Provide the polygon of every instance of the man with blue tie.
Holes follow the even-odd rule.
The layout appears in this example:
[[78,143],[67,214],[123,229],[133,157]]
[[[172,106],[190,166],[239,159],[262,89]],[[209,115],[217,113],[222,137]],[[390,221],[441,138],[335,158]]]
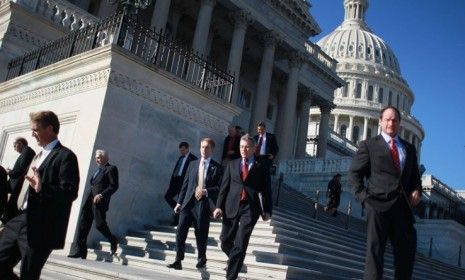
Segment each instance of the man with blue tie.
[[73,258],[80,258],[85,259],[87,255],[87,237],[90,231],[94,219],[97,230],[105,236],[111,242],[111,254],[114,255],[117,249],[117,238],[111,232],[106,221],[106,212],[108,211],[111,197],[117,190],[119,186],[119,181],[118,170],[116,166],[109,163],[109,156],[107,151],[103,150],[96,150],[95,154],[95,158],[98,168],[91,177],[90,182],[91,188],[88,195],[79,217],[77,232],[76,237],[68,257]]
[[222,250],[228,257],[228,262],[226,278],[229,280],[235,280],[242,267],[251,235],[254,227],[261,215],[264,222],[271,217],[272,211],[272,200],[270,172],[268,163],[263,162],[255,156],[256,148],[255,140],[249,134],[245,134],[240,141],[240,150],[241,158],[231,161],[226,165],[216,205],[216,208],[213,214],[215,218],[222,217],[222,229],[220,237]]
[[401,115],[397,108],[389,106],[381,110],[379,121],[382,130],[381,134],[370,139],[360,142],[358,151],[353,160],[348,175],[349,182],[354,189],[356,198],[367,208],[367,241],[364,280],[383,279],[384,257],[386,243],[389,238],[393,248],[395,275],[395,279],[411,279],[414,265],[417,239],[414,223],[414,218],[412,207],[418,204],[421,199],[422,188],[415,147],[398,136],[399,126]]
[[212,138],[205,138],[201,140],[200,149],[201,158],[190,163],[180,192],[178,201],[174,209],[175,213],[180,213],[179,221],[176,234],[176,260],[171,264],[167,265],[168,268],[172,268],[176,270],[182,269],[181,261],[184,259],[185,247],[185,243],[191,223],[194,225],[196,239],[197,243],[198,261],[196,267],[200,269],[206,267],[206,251],[211,214],[215,207],[217,197],[222,175],[222,166],[211,158],[215,144]]
[[[169,186],[164,196],[171,209],[174,209],[177,203],[174,197],[178,196],[180,191],[190,162],[196,160],[197,158],[194,154],[190,153],[189,148],[189,144],[186,142],[181,142],[179,145],[179,151],[181,155],[178,159],[172,173],[170,181]],[[175,212],[174,216],[173,221],[171,225],[176,226],[178,223],[179,218],[179,214]]]

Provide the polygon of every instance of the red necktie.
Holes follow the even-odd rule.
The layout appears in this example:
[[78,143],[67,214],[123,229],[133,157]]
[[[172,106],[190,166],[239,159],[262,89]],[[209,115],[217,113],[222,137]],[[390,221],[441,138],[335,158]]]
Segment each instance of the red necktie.
[[[243,158],[242,160],[241,177],[241,178],[244,183],[248,175],[248,167],[246,158]],[[246,193],[243,187],[240,195],[240,199],[241,201],[245,201],[247,197]]]
[[391,138],[390,143],[389,141],[390,146],[390,150],[393,160],[394,165],[396,169],[400,172],[401,171],[400,166],[400,161],[398,151],[395,142],[394,138]]
[[260,156],[261,145],[262,145],[263,140],[263,136],[261,135],[260,134],[258,144],[256,148],[255,154],[257,157]]

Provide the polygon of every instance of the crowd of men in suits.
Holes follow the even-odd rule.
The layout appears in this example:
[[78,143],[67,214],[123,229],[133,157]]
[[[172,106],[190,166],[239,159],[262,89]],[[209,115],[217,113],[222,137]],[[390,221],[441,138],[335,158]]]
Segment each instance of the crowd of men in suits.
[[[176,240],[176,260],[166,266],[178,270],[182,269],[185,250],[185,243],[190,226],[194,227],[198,256],[197,269],[204,269],[207,263],[207,242],[211,218],[222,218],[222,228],[220,236],[221,248],[228,258],[226,270],[226,280],[236,280],[242,267],[252,232],[260,216],[265,221],[270,219],[272,212],[272,202],[270,170],[279,150],[275,135],[266,132],[266,124],[262,122],[257,125],[257,135],[242,134],[236,127],[230,127],[223,144],[222,163],[212,160],[215,143],[212,138],[203,138],[200,142],[200,157],[190,154],[188,142],[179,143],[180,156],[176,162],[165,197],[174,214],[173,225],[177,225]],[[52,111],[40,111],[30,115],[32,135],[42,149],[36,156],[24,138],[16,138],[14,148],[20,155],[12,169],[0,167],[0,279],[38,279],[45,263],[52,250],[63,248],[72,204],[78,195],[79,175],[77,157],[71,150],[63,146],[58,139],[60,124],[57,116]],[[415,147],[398,136],[401,114],[395,107],[389,106],[381,111],[379,120],[382,131],[380,135],[361,142],[350,168],[348,176],[357,198],[367,209],[367,247],[364,279],[383,279],[384,254],[387,238],[393,245],[395,279],[411,279],[413,270],[416,248],[416,236],[412,209],[421,199],[421,183]],[[111,197],[119,188],[117,167],[109,163],[109,154],[104,150],[97,150],[94,155],[98,168],[90,179],[90,188],[80,213],[76,235],[68,257],[85,259],[87,254],[87,237],[94,219],[97,229],[110,241],[112,256],[117,251],[117,239],[110,231],[106,219]],[[21,261],[20,278],[12,270]]]

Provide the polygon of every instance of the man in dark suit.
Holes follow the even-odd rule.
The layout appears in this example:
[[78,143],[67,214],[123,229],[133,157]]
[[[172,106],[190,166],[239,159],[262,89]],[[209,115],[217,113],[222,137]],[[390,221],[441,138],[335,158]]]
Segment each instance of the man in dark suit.
[[255,156],[260,158],[263,162],[268,164],[271,168],[271,166],[278,153],[279,149],[275,135],[270,133],[266,132],[266,124],[263,122],[259,122],[257,125],[257,130],[258,134],[254,136],[255,144],[256,142],[256,147]]
[[[178,196],[182,186],[186,172],[191,161],[197,160],[197,157],[189,152],[189,144],[186,142],[181,142],[179,145],[179,150],[181,155],[178,159],[176,164],[173,170],[170,181],[169,186],[165,194],[165,199],[172,209],[174,209],[177,203],[174,197]],[[178,223],[179,218],[179,214],[175,212],[173,221],[171,225],[176,226]]]
[[26,180],[20,190],[19,194],[14,193],[8,203],[6,215],[6,223],[0,239],[0,279],[17,279],[13,272],[13,268],[21,259],[21,279],[39,279],[42,268],[53,249],[62,249],[64,246],[72,202],[76,199],[79,185],[79,175],[78,162],[74,153],[59,142],[57,138],[60,126],[58,118],[52,111],[42,111],[35,113],[31,113],[31,123],[32,135],[43,149],[33,160],[26,176]]
[[200,149],[201,159],[194,161],[190,164],[180,193],[178,202],[173,210],[177,213],[181,213],[176,235],[176,261],[166,266],[178,270],[183,268],[181,262],[184,258],[185,248],[185,241],[187,237],[190,225],[194,225],[197,244],[198,259],[197,268],[204,268],[206,265],[206,251],[210,220],[211,213],[214,210],[221,180],[222,174],[222,166],[211,158],[215,144],[211,138],[204,138],[201,142]]
[[226,136],[223,144],[222,163],[224,166],[229,161],[240,157],[239,147],[240,137],[241,137],[237,131],[237,130],[235,126],[229,126],[228,129],[228,136]]
[[15,139],[14,145],[14,149],[20,154],[16,161],[12,170],[7,168],[7,172],[9,177],[10,191],[11,192],[17,188],[17,187],[21,187],[24,181],[24,178],[28,170],[30,164],[35,155],[34,150],[28,146],[28,143],[26,139],[21,137]]
[[98,168],[91,177],[90,182],[91,188],[80,214],[76,238],[73,244],[68,257],[85,259],[87,255],[87,237],[91,228],[93,221],[95,217],[95,225],[98,231],[104,235],[111,242],[111,255],[115,255],[117,248],[117,238],[111,232],[106,221],[106,212],[108,211],[111,197],[117,190],[119,186],[119,179],[117,167],[109,163],[109,156],[106,150],[96,150],[95,154],[95,158]]
[[240,144],[240,148],[241,158],[229,162],[225,168],[216,206],[214,213],[215,218],[223,217],[222,229],[220,237],[222,249],[228,257],[228,265],[226,279],[235,280],[242,267],[251,234],[256,223],[260,215],[262,215],[262,219],[266,221],[271,217],[272,209],[272,200],[270,172],[269,167],[255,157],[255,153],[256,145],[254,139],[247,134],[241,137]]
[[0,167],[0,216],[2,216],[7,202],[9,185],[7,179],[7,172],[1,165]]
[[384,253],[387,240],[389,238],[393,247],[395,274],[395,279],[411,279],[414,264],[417,241],[412,208],[420,202],[422,189],[415,147],[398,136],[399,124],[402,117],[396,107],[388,106],[381,111],[379,122],[382,129],[381,134],[373,138],[360,142],[358,151],[354,158],[348,174],[349,181],[355,191],[356,198],[367,208],[367,243],[364,279],[383,279]]

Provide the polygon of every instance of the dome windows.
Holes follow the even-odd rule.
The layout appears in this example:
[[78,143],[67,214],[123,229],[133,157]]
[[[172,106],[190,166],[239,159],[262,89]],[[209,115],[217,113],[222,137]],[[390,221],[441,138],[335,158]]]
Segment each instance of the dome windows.
[[373,87],[371,84],[368,88],[367,98],[369,101],[373,101]]
[[383,104],[384,100],[383,93],[383,88],[379,88],[378,98],[378,102],[381,104]]
[[360,100],[361,96],[362,89],[362,85],[361,83],[357,83],[356,94],[355,98],[359,98]]

